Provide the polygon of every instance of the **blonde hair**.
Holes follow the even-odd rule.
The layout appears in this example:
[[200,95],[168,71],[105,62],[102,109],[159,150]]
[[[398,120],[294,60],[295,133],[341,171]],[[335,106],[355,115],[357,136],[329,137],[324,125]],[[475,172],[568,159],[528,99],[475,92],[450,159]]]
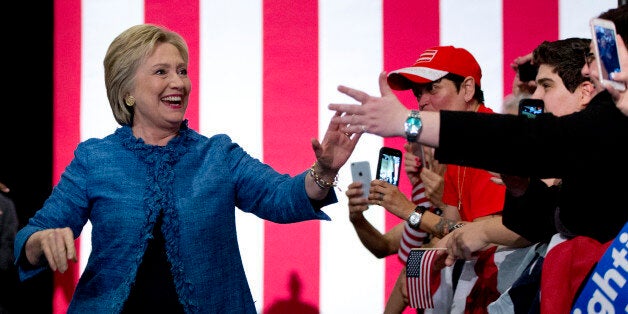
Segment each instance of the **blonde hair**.
[[135,83],[134,78],[137,70],[140,65],[147,57],[151,55],[158,44],[167,43],[171,44],[177,48],[186,64],[188,61],[188,48],[186,42],[180,35],[161,26],[150,24],[141,24],[130,27],[115,38],[110,45],[108,49],[103,62],[107,95],[115,120],[121,125],[131,125],[134,113],[134,107],[125,105],[125,98],[132,89]]

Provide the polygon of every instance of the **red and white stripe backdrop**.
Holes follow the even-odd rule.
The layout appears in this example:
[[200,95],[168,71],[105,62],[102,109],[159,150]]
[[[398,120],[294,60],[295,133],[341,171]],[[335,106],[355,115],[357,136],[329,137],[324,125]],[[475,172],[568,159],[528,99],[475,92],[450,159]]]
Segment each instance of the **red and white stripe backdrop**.
[[[54,25],[54,142],[53,177],[56,183],[79,141],[108,134],[117,127],[107,102],[103,79],[102,61],[107,48],[114,37],[129,26],[145,22],[163,24],[183,35],[190,47],[190,74],[193,86],[187,117],[191,127],[208,136],[218,133],[227,133],[250,153],[283,172],[297,174],[310,166],[314,159],[309,138],[321,137],[332,114],[326,107],[331,102],[354,102],[335,90],[341,83],[378,95],[377,75],[382,71],[411,65],[423,50],[434,45],[453,45],[466,48],[477,58],[483,70],[482,86],[488,106],[499,112],[503,96],[509,92],[514,73],[509,67],[510,61],[533,48],[542,41],[576,36],[589,37],[588,19],[618,4],[616,0],[485,0],[481,1],[431,0],[382,1],[348,0],[293,1],[289,0],[254,1],[166,0],[55,0]],[[322,313],[381,313],[401,265],[395,255],[379,261],[363,247],[349,221],[344,191],[352,179],[347,165],[339,174],[339,203],[324,209],[334,221],[278,225],[238,212],[238,235],[244,264],[258,312],[262,312],[276,302],[290,298],[290,277],[300,280],[299,301],[316,307]],[[80,262],[73,275],[55,275],[55,313],[64,313],[78,276],[86,263],[90,250],[90,225],[76,242],[80,248]],[[367,135],[362,138],[350,161],[369,160],[374,169],[378,150],[383,145],[401,148],[403,141]],[[385,231],[400,221],[378,206],[367,212],[368,219],[380,230]],[[398,92],[400,99],[409,106],[417,105],[410,93]],[[402,177],[401,189],[410,196],[410,185]]]

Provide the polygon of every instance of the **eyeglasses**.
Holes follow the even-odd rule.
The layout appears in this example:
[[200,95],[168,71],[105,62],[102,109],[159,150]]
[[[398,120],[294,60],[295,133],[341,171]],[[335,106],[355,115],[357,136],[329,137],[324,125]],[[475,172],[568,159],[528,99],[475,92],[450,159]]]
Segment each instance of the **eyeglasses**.
[[595,61],[595,54],[592,52],[588,52],[584,54],[585,62],[587,66],[590,66],[593,61]]

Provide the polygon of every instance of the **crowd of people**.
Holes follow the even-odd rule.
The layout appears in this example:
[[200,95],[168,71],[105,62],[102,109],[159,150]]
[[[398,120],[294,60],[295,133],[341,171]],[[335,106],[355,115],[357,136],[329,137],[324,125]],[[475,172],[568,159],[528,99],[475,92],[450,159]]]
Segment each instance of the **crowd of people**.
[[[552,111],[532,119],[522,116],[449,111],[420,111],[419,132],[411,137],[419,143],[436,149],[434,157],[441,163],[480,168],[501,174],[500,180],[506,184],[510,201],[505,202],[501,219],[477,222],[485,226],[473,228],[472,223],[453,230],[436,244],[446,248],[446,265],[452,265],[454,260],[471,258],[473,253],[491,244],[500,244],[494,236],[504,236],[503,231],[488,237],[485,233],[491,230],[507,230],[528,241],[547,240],[547,234],[554,234],[546,251],[540,286],[541,297],[539,307],[545,312],[568,312],[578,290],[586,281],[594,264],[628,221],[628,213],[621,206],[626,203],[625,184],[598,184],[628,174],[622,162],[625,156],[617,150],[626,141],[627,113],[625,92],[600,83],[592,46],[583,54],[580,42],[568,44],[563,49],[572,53],[554,55],[545,42],[535,50],[534,60],[541,64],[536,79],[537,86],[533,97],[546,100]],[[345,132],[370,133],[385,137],[407,137],[408,130],[404,123],[417,120],[412,111],[399,102],[388,83],[389,74],[382,72],[379,79],[381,98],[344,86],[339,86],[339,91],[357,100],[362,105],[344,104],[330,104],[328,109],[344,113],[332,119],[344,126]],[[628,6],[624,5],[605,12],[598,17],[613,21],[617,28],[621,64],[625,69],[628,59],[625,40],[628,36]],[[560,259],[565,251],[582,244],[584,239],[590,239],[587,253],[576,261]],[[594,164],[615,164],[613,172],[595,169]],[[373,204],[381,198],[380,191],[372,189],[368,199]],[[567,278],[558,276],[558,266],[572,270]],[[628,76],[625,71],[614,76],[615,80],[626,83]],[[560,68],[568,66],[577,67],[577,62],[581,65],[578,71],[565,72]],[[575,263],[585,261],[586,266],[579,269],[568,267]],[[550,187],[539,179],[553,179]],[[474,236],[483,241],[478,243],[471,242]],[[567,93],[556,93],[558,88],[566,89]],[[489,223],[496,227],[489,229]]]
[[[514,68],[529,61],[539,70],[533,82],[514,79],[512,97],[504,100],[511,105],[524,97],[543,100],[546,112],[533,118],[511,113],[495,113],[484,104],[481,67],[465,48],[449,46],[430,47],[409,67],[379,74],[380,97],[341,85],[338,90],[361,104],[329,104],[334,113],[322,140],[312,139],[313,165],[294,176],[280,173],[250,155],[227,135],[205,136],[188,127],[184,118],[192,85],[187,70],[189,47],[180,35],[159,25],[141,24],[126,29],[111,42],[104,59],[105,85],[111,110],[119,128],[102,139],[89,139],[78,144],[73,159],[41,209],[19,231],[4,228],[14,245],[0,266],[15,263],[21,280],[28,280],[49,269],[63,274],[77,257],[74,242],[88,221],[92,224],[92,251],[72,297],[68,312],[128,313],[145,312],[192,313],[256,313],[241,259],[236,234],[235,209],[278,223],[297,223],[308,220],[331,220],[322,208],[338,201],[335,190],[337,174],[346,163],[363,133],[406,138],[404,164],[413,192],[406,197],[395,185],[374,179],[365,198],[361,182],[351,183],[346,192],[350,220],[362,244],[378,259],[395,254],[405,266],[413,249],[432,248],[438,255],[429,268],[440,278],[430,296],[436,302],[427,312],[561,313],[570,310],[582,286],[590,280],[591,270],[628,221],[626,183],[621,179],[628,174],[622,147],[628,136],[628,103],[626,93],[600,83],[591,40],[577,37],[542,43],[514,62]],[[613,79],[628,84],[628,4],[604,12],[598,17],[615,22],[622,71]],[[409,306],[406,268],[402,269],[386,304],[385,313],[400,313]],[[373,205],[380,205],[400,219],[397,225],[383,234],[362,215]],[[515,268],[495,288],[486,283],[497,278],[482,262],[498,254],[504,259],[518,259],[507,267]],[[562,253],[575,247],[589,249],[576,268]],[[412,90],[418,104],[406,106],[400,102],[392,90]],[[0,218],[10,219],[10,205],[0,193]],[[573,271],[563,278],[557,268],[565,266]],[[613,165],[612,172],[596,167],[604,164]],[[473,281],[460,275],[476,272]],[[9,191],[0,182],[0,191]]]

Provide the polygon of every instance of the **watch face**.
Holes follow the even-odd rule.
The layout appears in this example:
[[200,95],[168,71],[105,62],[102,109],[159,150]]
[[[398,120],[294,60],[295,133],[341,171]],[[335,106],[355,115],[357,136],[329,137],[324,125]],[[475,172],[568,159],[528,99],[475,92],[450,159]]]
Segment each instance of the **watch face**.
[[406,122],[406,133],[417,134],[420,126],[421,124],[421,120],[414,118],[409,118]]
[[405,122],[405,127],[406,135],[408,136],[415,137],[419,132],[422,126],[422,122],[421,120],[418,112],[412,111],[410,115]]
[[420,214],[415,212],[416,213],[411,214],[409,218],[409,224],[413,227],[417,227],[418,224],[420,220],[421,216]]

